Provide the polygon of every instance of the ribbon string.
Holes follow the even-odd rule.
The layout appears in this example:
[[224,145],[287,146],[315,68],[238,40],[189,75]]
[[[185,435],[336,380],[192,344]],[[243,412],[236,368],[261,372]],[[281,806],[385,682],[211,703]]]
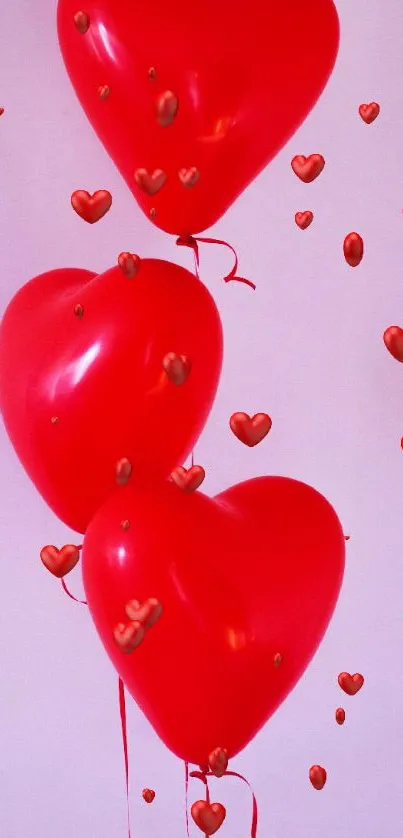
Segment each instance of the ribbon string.
[[69,591],[65,582],[63,578],[61,580],[62,587],[65,592],[70,598],[76,602],[84,605],[88,605],[87,601],[78,599]]
[[187,838],[190,838],[189,825],[188,802],[189,780],[189,766],[188,762],[185,762],[185,808],[186,826]]
[[119,678],[119,701],[121,724],[123,744],[124,753],[125,769],[126,790],[127,806],[128,834],[128,838],[131,838],[130,812],[129,791],[129,765],[128,750],[127,727],[125,691],[124,684],[121,678]]
[[225,241],[212,238],[205,238],[189,236],[182,236],[177,239],[176,244],[178,246],[190,247],[194,251],[196,275],[199,279],[199,274],[200,260],[198,243],[214,244],[226,247],[233,253],[235,261],[234,265],[230,273],[223,277],[224,282],[236,281],[247,285],[256,291],[256,285],[249,280],[236,275],[238,268],[238,256],[233,246]]
[[[250,789],[252,796],[252,813],[251,834],[251,838],[257,838],[258,818],[258,809],[256,797],[250,783],[244,776],[232,771],[226,771],[223,776],[233,776],[243,781]],[[210,802],[207,777],[215,776],[212,772],[206,771],[207,772],[195,771],[190,773],[190,777],[201,780],[206,786],[206,802]]]

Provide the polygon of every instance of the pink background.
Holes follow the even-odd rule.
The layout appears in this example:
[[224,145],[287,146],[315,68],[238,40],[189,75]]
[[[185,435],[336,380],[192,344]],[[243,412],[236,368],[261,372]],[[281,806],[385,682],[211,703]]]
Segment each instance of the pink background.
[[[401,160],[403,97],[402,72],[403,18],[401,0],[337,0],[341,24],[341,48],[335,72],[319,104],[293,139],[212,232],[231,241],[239,250],[241,274],[257,282],[256,294],[243,285],[221,283],[221,276],[231,267],[229,254],[217,247],[202,250],[202,276],[218,302],[226,337],[224,373],[214,410],[197,448],[197,460],[208,470],[204,490],[211,495],[235,482],[261,473],[285,474],[311,483],[332,501],[351,540],[347,544],[347,570],[338,608],[321,648],[301,682],[259,736],[233,764],[251,780],[260,804],[261,838],[385,838],[400,834],[403,827],[401,701],[402,688],[403,586],[402,477],[403,389],[402,370],[382,346],[383,329],[403,322],[403,184]],[[117,699],[117,678],[96,636],[86,609],[70,601],[37,558],[44,543],[66,544],[72,536],[52,515],[27,479],[1,429],[0,582],[0,833],[7,838],[93,838],[126,837],[125,787]],[[101,271],[113,264],[119,252],[127,249],[192,265],[192,255],[147,223],[90,127],[75,98],[59,55],[55,25],[55,0],[2,0],[0,8],[0,103],[7,109],[0,122],[1,310],[24,281],[53,267],[78,266]],[[131,760],[131,803],[134,836],[185,836],[183,766],[164,747],[132,702],[128,707]],[[249,790],[232,778],[212,783],[212,798],[224,803],[229,811],[219,838],[243,838],[250,833]],[[274,419],[270,436],[254,450],[243,447],[228,431],[228,417],[234,410],[267,411]],[[69,207],[72,190],[108,188],[114,195],[113,211],[91,228]],[[291,171],[290,160],[296,154],[323,153],[326,169],[313,185],[302,184]],[[366,251],[361,267],[350,269],[342,258],[342,239],[352,229],[364,236]],[[340,670],[364,673],[367,683],[355,698],[344,696],[336,682]],[[321,763],[328,771],[328,783],[320,794],[311,788],[307,772],[311,763]],[[367,127],[357,115],[358,104],[374,100],[381,104],[379,120]],[[306,232],[295,227],[294,212],[312,208],[316,219]],[[144,785],[156,789],[156,802],[147,807],[140,795]],[[334,710],[343,704],[348,714],[344,728],[335,725]],[[68,583],[78,596],[82,591],[78,569]],[[201,784],[193,781],[190,802],[201,797]]]

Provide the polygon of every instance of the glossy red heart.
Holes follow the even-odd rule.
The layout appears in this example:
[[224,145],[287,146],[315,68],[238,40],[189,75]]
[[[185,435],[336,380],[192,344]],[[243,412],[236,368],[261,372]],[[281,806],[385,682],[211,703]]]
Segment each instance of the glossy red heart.
[[310,768],[309,773],[309,778],[312,785],[316,790],[322,790],[326,783],[327,779],[327,773],[323,766],[315,765]]
[[303,230],[307,229],[313,221],[313,213],[308,210],[301,212],[297,212],[295,215],[295,221],[298,227]]
[[310,183],[320,175],[325,165],[325,161],[322,155],[318,154],[311,154],[308,158],[303,155],[298,155],[293,158],[291,162],[291,165],[294,172],[304,183]]
[[272,424],[272,420],[266,413],[260,413],[256,414],[252,417],[243,412],[236,412],[230,418],[230,427],[235,436],[242,442],[249,447],[253,447],[261,442],[270,431]]
[[60,549],[52,545],[48,545],[41,549],[40,557],[42,562],[49,572],[58,578],[62,578],[70,572],[78,563],[80,556],[80,550],[77,546],[71,545],[65,545]]
[[[5,313],[0,328],[0,406],[7,432],[27,473],[54,512],[72,529],[83,533],[95,511],[119,483],[136,476],[152,474],[168,477],[178,462],[183,462],[192,450],[206,420],[216,392],[222,360],[222,333],[219,315],[210,294],[196,277],[181,267],[162,261],[145,259],[134,281],[124,276],[118,265],[99,276],[82,269],[60,269],[38,276],[17,293]],[[173,386],[163,369],[163,358],[173,350],[191,360],[191,371],[184,386]],[[82,306],[82,317],[75,315],[77,305]]]
[[106,190],[98,190],[92,195],[88,192],[84,190],[76,190],[71,197],[71,203],[73,208],[82,219],[92,224],[100,220],[109,210],[112,204],[112,195]]
[[202,466],[194,465],[187,469],[182,466],[178,467],[172,472],[171,477],[174,483],[185,492],[192,492],[198,489],[205,479],[205,472]]
[[400,362],[403,362],[403,329],[398,326],[390,326],[385,331],[383,337],[385,345],[388,350],[393,357]]
[[[227,750],[229,758],[245,747],[288,694],[303,673],[322,638],[336,602],[343,574],[345,545],[342,528],[333,509],[323,496],[303,483],[280,477],[261,477],[238,484],[212,499],[199,492],[185,494],[169,481],[152,485],[133,483],[116,491],[96,514],[87,531],[83,547],[83,576],[86,596],[95,625],[106,650],[129,691],[167,746],[181,759],[197,765],[207,765],[210,753],[218,746]],[[163,614],[132,658],[121,655],[113,639],[113,627],[123,619],[130,590],[141,602],[152,592],[163,607]],[[281,666],[275,667],[272,661],[280,649],[283,656]],[[129,519],[131,527],[123,531],[120,521]]]
[[[86,0],[85,15],[74,27],[73,20],[77,12],[77,0],[59,0],[57,17],[59,41],[66,68],[81,104],[98,135],[147,217],[166,232],[183,236],[210,228],[279,151],[306,118],[324,88],[335,63],[339,39],[338,17],[333,0],[271,0],[195,1],[190,10],[188,0]],[[100,84],[109,86],[112,94],[102,103],[96,93]]]
[[211,804],[203,800],[199,800],[194,803],[191,808],[191,814],[195,823],[206,836],[211,836],[220,828],[226,816],[226,809],[221,803],[213,803]]
[[361,104],[359,107],[359,114],[363,120],[367,124],[371,124],[378,116],[380,112],[380,107],[378,103],[374,102],[368,104]]
[[145,630],[149,630],[159,619],[163,612],[162,606],[156,598],[149,598],[143,604],[136,600],[132,600],[126,604],[125,611],[131,621],[140,622]]
[[124,623],[118,623],[114,629],[113,634],[115,642],[120,651],[125,654],[132,654],[140,645],[143,641],[145,636],[145,630],[139,621],[126,624]]
[[227,770],[228,766],[228,754],[226,749],[220,748],[215,748],[209,756],[208,764],[209,768],[213,775],[219,778],[223,776]]
[[127,252],[121,252],[118,257],[118,262],[119,266],[125,275],[129,278],[134,278],[138,273],[140,269],[141,265],[141,261],[138,255]]
[[357,232],[350,232],[345,238],[343,245],[343,250],[345,259],[348,265],[352,267],[356,267],[361,263],[364,253],[364,243],[362,237]]
[[351,696],[355,695],[362,687],[364,683],[364,678],[361,674],[357,673],[353,675],[346,672],[341,672],[338,677],[338,681],[339,685],[343,691],[347,694]]

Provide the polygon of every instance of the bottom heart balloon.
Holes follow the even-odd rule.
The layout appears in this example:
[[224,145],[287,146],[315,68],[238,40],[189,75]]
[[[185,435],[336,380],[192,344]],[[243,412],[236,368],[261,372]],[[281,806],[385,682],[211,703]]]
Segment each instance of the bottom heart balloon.
[[[125,685],[164,743],[180,758],[192,764],[205,765],[218,744],[230,759],[246,746],[298,682],[323,637],[337,600],[344,569],[345,542],[342,527],[332,506],[319,492],[301,482],[284,477],[259,477],[234,486],[212,499],[199,492],[186,493],[171,481],[145,484],[133,482],[116,490],[94,516],[85,536],[83,547],[83,579],[90,612],[105,649]],[[161,616],[131,656],[115,642],[114,629],[127,619],[127,602],[141,603],[152,597],[161,605]],[[281,666],[273,666],[275,655],[281,655]]]

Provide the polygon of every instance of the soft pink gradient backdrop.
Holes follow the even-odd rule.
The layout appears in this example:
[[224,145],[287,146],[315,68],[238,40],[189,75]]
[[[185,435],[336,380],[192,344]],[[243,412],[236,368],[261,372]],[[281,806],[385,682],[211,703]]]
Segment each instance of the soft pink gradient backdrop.
[[[202,256],[202,275],[217,300],[225,328],[226,348],[223,376],[213,414],[198,445],[196,460],[207,468],[206,492],[214,494],[232,483],[258,474],[275,473],[301,478],[323,492],[334,505],[348,534],[347,569],[340,603],[325,640],[304,678],[262,733],[236,761],[233,767],[249,776],[260,802],[260,838],[386,838],[400,834],[403,825],[401,709],[402,705],[403,573],[402,477],[403,371],[383,347],[382,334],[387,325],[403,323],[403,182],[401,161],[403,97],[402,70],[403,18],[401,0],[337,0],[341,24],[341,48],[336,70],[321,100],[299,132],[213,231],[239,248],[241,274],[256,281],[258,290],[219,281],[231,263],[225,250],[206,248]],[[29,483],[1,429],[0,830],[6,838],[66,838],[126,838],[125,786],[117,700],[117,679],[96,636],[86,609],[70,601],[37,559],[43,543],[65,544],[72,535],[55,519]],[[55,0],[2,0],[0,8],[0,103],[7,109],[0,122],[1,311],[20,285],[39,272],[66,265],[101,270],[113,264],[118,252],[127,249],[192,265],[192,256],[147,223],[79,108],[59,55],[55,25]],[[185,836],[183,767],[161,744],[136,707],[128,703],[133,836]],[[244,838],[249,834],[251,805],[248,790],[232,779],[212,783],[212,796],[229,807],[221,838]],[[228,417],[234,410],[267,411],[274,418],[270,436],[255,450],[244,448],[228,431]],[[70,208],[70,193],[77,188],[108,188],[114,195],[113,211],[90,228]],[[295,154],[323,153],[327,167],[316,182],[305,186],[292,173],[289,162]],[[367,251],[360,267],[352,270],[343,262],[342,239],[352,229],[362,234]],[[367,683],[355,698],[344,697],[336,684],[338,671],[363,672]],[[320,795],[310,787],[307,775],[310,764],[318,762],[328,769],[328,783]],[[358,104],[374,100],[381,104],[380,118],[369,127],[358,118]],[[294,224],[295,210],[313,209],[316,219],[306,232]],[[149,807],[140,798],[144,785],[156,789],[156,801]],[[340,704],[348,711],[344,728],[336,725],[333,713]],[[79,571],[68,578],[72,590],[82,593]],[[201,784],[193,781],[191,801],[201,797]]]

